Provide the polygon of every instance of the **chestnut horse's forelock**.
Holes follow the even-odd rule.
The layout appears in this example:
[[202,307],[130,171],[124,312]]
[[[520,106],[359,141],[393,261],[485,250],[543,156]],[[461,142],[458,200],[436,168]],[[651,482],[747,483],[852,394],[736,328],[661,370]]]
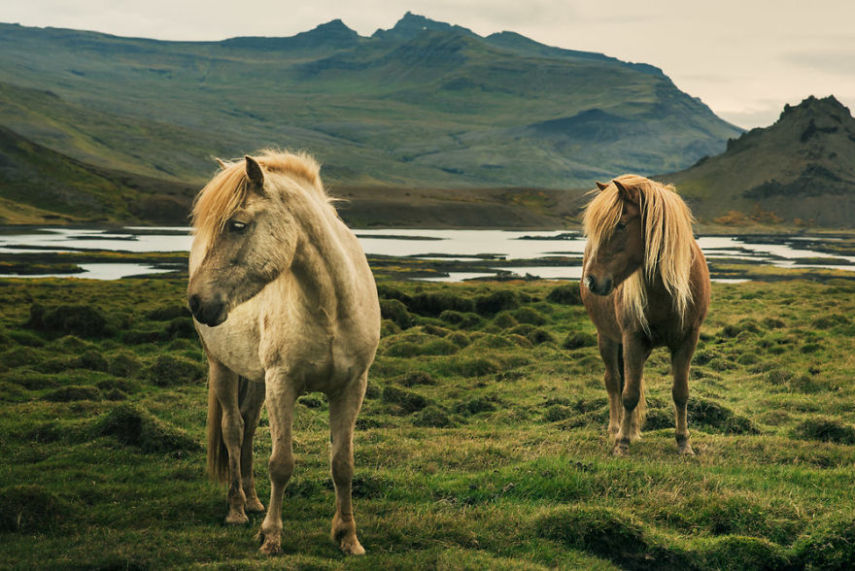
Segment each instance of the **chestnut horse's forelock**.
[[[644,262],[641,268],[620,284],[618,293],[624,311],[633,317],[647,330],[645,282],[659,276],[664,286],[673,299],[675,311],[683,318],[691,302],[690,271],[693,259],[692,246],[694,238],[692,228],[693,218],[689,209],[673,188],[636,175],[625,175],[617,179],[624,187],[636,189],[638,193],[643,226]],[[584,232],[588,239],[588,260],[593,259],[596,255],[600,245],[612,236],[624,208],[624,200],[613,183],[596,195],[587,206],[583,220]]]

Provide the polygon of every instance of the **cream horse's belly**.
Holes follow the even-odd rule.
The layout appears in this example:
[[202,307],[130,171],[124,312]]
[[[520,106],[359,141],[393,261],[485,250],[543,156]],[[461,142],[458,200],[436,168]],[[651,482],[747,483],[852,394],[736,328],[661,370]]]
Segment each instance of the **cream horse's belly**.
[[239,375],[253,381],[260,382],[264,380],[264,369],[259,354],[259,326],[258,322],[259,308],[259,295],[236,307],[230,312],[227,321],[215,327],[210,327],[194,321],[197,329],[207,350],[208,354]]

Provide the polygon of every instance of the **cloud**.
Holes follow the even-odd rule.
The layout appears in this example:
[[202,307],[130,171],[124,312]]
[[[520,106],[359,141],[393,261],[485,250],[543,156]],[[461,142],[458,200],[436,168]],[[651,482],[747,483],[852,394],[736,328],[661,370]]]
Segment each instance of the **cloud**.
[[783,54],[782,59],[787,62],[802,67],[817,70],[832,74],[845,76],[849,78],[855,77],[855,48],[850,49],[836,50],[824,50],[793,52]]

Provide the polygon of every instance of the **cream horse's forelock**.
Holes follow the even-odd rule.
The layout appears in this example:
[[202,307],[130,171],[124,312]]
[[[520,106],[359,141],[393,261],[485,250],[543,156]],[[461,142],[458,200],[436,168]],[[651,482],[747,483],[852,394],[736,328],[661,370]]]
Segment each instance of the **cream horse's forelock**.
[[[220,233],[228,221],[246,200],[250,186],[246,171],[246,163],[243,159],[226,161],[216,158],[220,170],[199,193],[195,200],[192,213],[192,224],[198,240],[208,248],[216,235]],[[271,149],[266,149],[252,156],[264,170],[271,173],[287,173],[293,175],[307,183],[305,187],[317,198],[325,202],[332,202],[331,198],[327,196],[320,179],[320,165],[314,158],[305,153],[293,153]]]
[[[672,186],[666,186],[642,177],[630,176],[620,178],[622,185],[638,189],[643,223],[645,257],[642,267],[620,284],[617,293],[624,311],[638,322],[645,331],[649,331],[646,314],[647,300],[646,283],[659,277],[673,300],[675,310],[682,320],[692,300],[690,281],[690,270],[693,259],[692,246],[694,239],[692,227],[693,218],[688,208]],[[611,184],[593,199],[586,210],[583,221],[584,231],[588,237],[590,246],[589,260],[593,259],[600,243],[610,238],[623,210],[623,202],[615,184]]]

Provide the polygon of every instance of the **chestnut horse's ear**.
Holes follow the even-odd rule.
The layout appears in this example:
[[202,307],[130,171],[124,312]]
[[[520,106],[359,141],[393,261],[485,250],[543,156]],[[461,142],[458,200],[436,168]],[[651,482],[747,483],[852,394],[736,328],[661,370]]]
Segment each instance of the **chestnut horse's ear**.
[[609,185],[598,181],[595,183],[599,190],[605,190]]
[[213,159],[215,160],[221,169],[226,169],[228,165],[222,160],[223,159],[218,158]]
[[628,187],[622,184],[618,179],[614,179],[611,183],[615,184],[618,189],[620,197],[624,200],[635,204],[639,204],[639,194],[637,188],[633,187]]
[[251,183],[259,190],[263,187],[264,181],[264,175],[262,170],[257,161],[248,155],[245,156],[246,166],[246,174]]

